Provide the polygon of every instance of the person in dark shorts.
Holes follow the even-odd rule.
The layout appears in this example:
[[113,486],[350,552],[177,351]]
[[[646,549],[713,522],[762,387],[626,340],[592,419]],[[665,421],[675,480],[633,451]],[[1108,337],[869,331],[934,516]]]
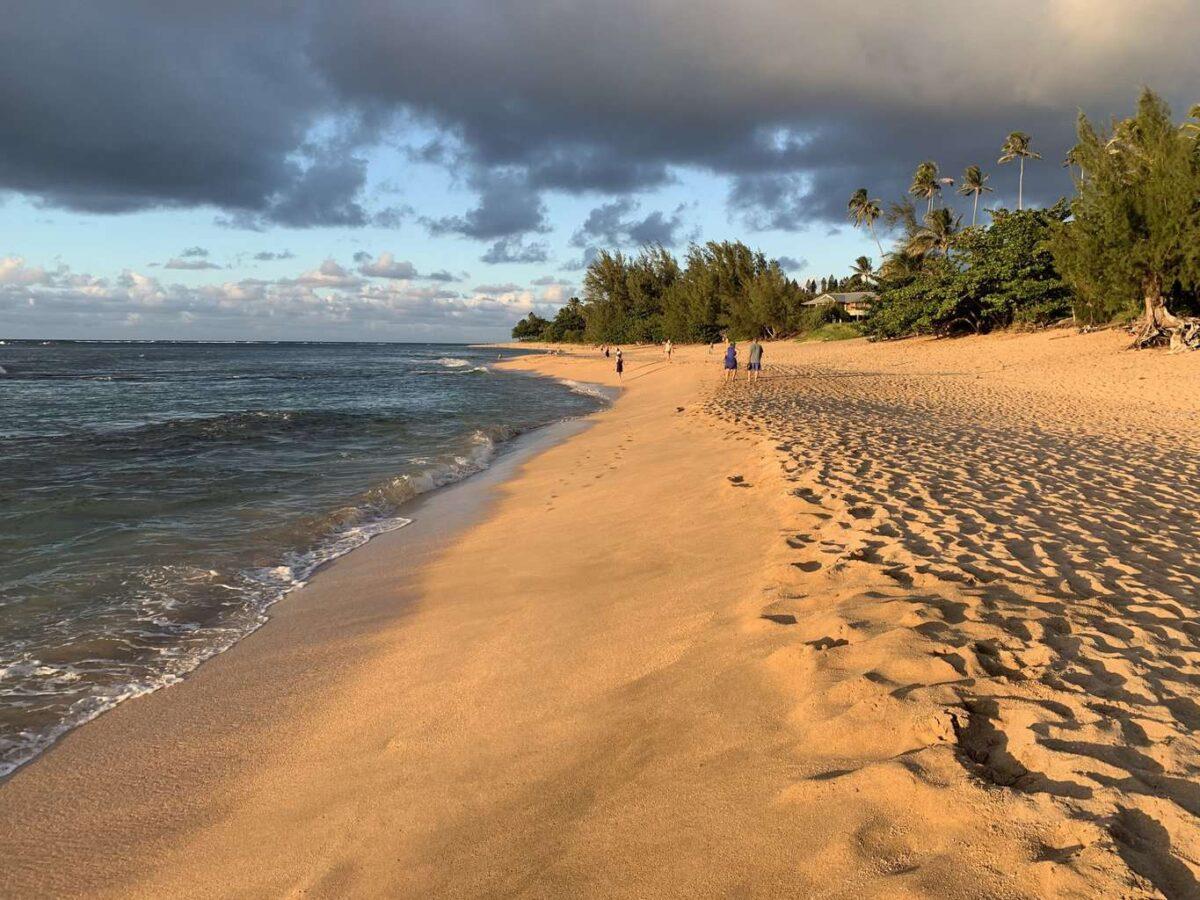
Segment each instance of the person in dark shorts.
[[623,372],[624,368],[623,353],[621,349],[617,348],[615,353],[616,361],[616,372],[620,380],[623,380]]
[[762,363],[763,348],[756,338],[749,345],[748,360],[748,381],[753,382],[758,380],[761,371]]
[[738,367],[736,343],[730,339],[724,357],[724,376],[725,380],[732,380],[736,377],[737,365]]

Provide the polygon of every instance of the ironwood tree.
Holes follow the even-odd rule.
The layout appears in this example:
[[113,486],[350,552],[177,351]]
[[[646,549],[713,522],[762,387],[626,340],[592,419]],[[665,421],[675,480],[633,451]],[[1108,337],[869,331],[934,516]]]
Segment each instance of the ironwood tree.
[[1070,206],[1071,218],[1056,230],[1050,244],[1058,269],[1076,292],[1076,315],[1088,322],[1105,322],[1132,308],[1142,307],[1143,320],[1133,346],[1171,343],[1173,347],[1200,347],[1200,321],[1177,314],[1168,308],[1168,297],[1185,297],[1200,285],[1200,148],[1196,123],[1174,124],[1167,103],[1147,88],[1139,99],[1135,115],[1104,130],[1098,129],[1081,113],[1077,129],[1078,142],[1068,157],[1082,171],[1075,177],[1077,194]]

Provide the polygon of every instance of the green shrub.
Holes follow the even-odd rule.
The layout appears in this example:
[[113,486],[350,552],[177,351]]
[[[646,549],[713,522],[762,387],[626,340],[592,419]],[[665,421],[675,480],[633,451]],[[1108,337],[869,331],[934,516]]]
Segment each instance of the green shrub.
[[831,323],[837,323],[849,321],[851,317],[847,314],[841,305],[834,303],[828,303],[815,306],[800,306],[792,321],[792,330],[801,335],[815,331]]
[[851,321],[828,323],[804,334],[798,339],[802,341],[823,342],[838,341],[863,337],[863,331],[860,325]]
[[1057,270],[1047,244],[1052,232],[1068,216],[1064,202],[1047,209],[1017,211],[995,210],[990,228],[968,228],[955,236],[949,254],[928,256],[918,271],[881,281],[877,299],[864,324],[868,334],[878,340],[918,334],[946,335],[984,332],[1017,324],[1029,327],[1046,325],[1071,314],[1072,292]]

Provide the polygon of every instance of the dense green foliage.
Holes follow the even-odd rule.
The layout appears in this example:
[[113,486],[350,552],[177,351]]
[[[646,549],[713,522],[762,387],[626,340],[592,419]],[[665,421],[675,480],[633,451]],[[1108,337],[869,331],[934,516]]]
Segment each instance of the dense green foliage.
[[929,225],[912,236],[918,253],[930,253],[916,265],[884,265],[877,299],[864,325],[868,334],[877,337],[900,337],[917,334],[945,335],[965,331],[988,331],[1013,325],[1045,325],[1070,314],[1070,290],[1058,273],[1046,242],[1055,227],[1067,216],[1066,205],[1060,203],[1043,210],[994,210],[990,228],[967,228],[946,237],[942,251],[928,250],[939,245],[928,237]]
[[921,257],[919,266],[903,264],[885,266],[879,281],[879,295],[864,325],[869,335],[884,339],[917,334],[945,334],[986,331],[1012,325],[1043,325],[1070,314],[1071,292],[1057,271],[1046,243],[1056,225],[1066,217],[1065,203],[1047,209],[1017,211],[995,210],[991,227],[947,232],[947,222],[936,215],[946,210],[935,210],[925,227],[913,233],[906,256],[910,262],[915,254]]
[[549,321],[531,311],[528,316],[519,321],[512,329],[512,336],[514,340],[523,341],[540,340],[545,329],[550,325]]
[[553,320],[548,320],[532,312],[516,324],[512,330],[512,337],[517,341],[582,342],[586,323],[583,304],[578,298],[572,297],[565,305],[558,310]]
[[[1200,129],[1195,122],[1176,126],[1165,103],[1147,89],[1141,96],[1135,116],[1117,124],[1110,133],[1098,132],[1084,115],[1078,119],[1078,143],[1068,158],[1081,172],[1076,179],[1077,195],[1071,205],[1072,219],[1058,230],[1051,244],[1056,263],[1077,292],[1077,315],[1086,322],[1101,322],[1143,307],[1152,319],[1167,300],[1176,309],[1194,308],[1196,287],[1200,284]],[[1200,108],[1192,109],[1194,119]]]
[[787,334],[810,295],[784,273],[779,264],[739,242],[711,242],[690,247],[682,263],[661,247],[645,248],[637,257],[603,251],[591,262],[584,279],[585,340],[597,343],[654,342],[669,339],[678,342],[709,342],[728,334],[736,338]]

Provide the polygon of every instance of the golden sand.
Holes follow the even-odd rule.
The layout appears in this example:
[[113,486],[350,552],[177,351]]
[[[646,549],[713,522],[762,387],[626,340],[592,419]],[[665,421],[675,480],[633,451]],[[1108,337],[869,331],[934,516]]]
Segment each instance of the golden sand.
[[[0,788],[0,895],[145,897],[416,896],[1190,897],[1200,893],[1200,745],[1200,629],[1193,612],[1200,585],[1200,356],[1122,353],[1120,336],[1055,333],[885,345],[768,345],[762,382],[721,384],[718,351],[684,347],[669,366],[655,347],[628,351],[623,397],[582,431],[487,482],[482,514],[448,490],[416,512],[417,526],[382,537],[331,566],[276,608],[271,623],[179,685],[124,705],[82,728]],[[590,351],[526,358],[510,365],[573,379],[616,383],[610,362]]]

